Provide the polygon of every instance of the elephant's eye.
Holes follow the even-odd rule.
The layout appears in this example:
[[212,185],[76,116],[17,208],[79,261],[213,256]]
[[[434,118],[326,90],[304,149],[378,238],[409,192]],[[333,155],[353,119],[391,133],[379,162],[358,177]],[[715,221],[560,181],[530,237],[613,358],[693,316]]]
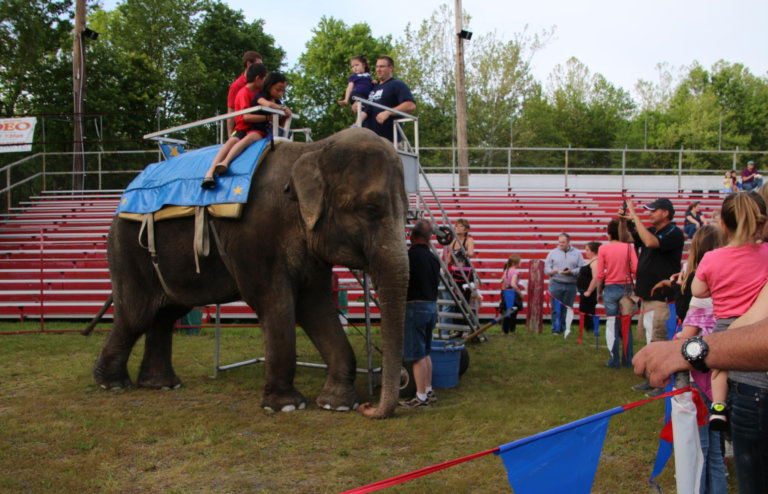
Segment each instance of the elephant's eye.
[[380,206],[376,204],[366,204],[363,209],[367,215],[372,218],[379,218],[383,216],[382,210]]

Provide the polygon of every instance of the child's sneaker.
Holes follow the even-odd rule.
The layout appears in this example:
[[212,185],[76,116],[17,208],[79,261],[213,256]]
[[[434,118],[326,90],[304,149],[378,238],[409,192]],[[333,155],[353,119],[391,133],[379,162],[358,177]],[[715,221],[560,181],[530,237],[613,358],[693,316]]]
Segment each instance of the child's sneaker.
[[720,402],[716,402],[711,405],[710,412],[709,425],[712,430],[721,431],[725,430],[727,427],[727,420],[726,405]]
[[411,400],[399,402],[399,406],[403,408],[425,408],[431,406],[428,400],[422,401],[415,395]]
[[432,403],[436,402],[437,400],[437,398],[435,393],[433,390],[429,390],[427,393],[427,402]]

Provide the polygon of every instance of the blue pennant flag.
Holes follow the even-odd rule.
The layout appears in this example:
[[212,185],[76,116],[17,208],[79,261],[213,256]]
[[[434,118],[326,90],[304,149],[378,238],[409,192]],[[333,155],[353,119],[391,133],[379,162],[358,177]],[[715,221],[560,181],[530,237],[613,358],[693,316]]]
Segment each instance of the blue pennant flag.
[[162,152],[166,160],[184,153],[184,149],[181,144],[178,144],[161,142],[159,145]]
[[496,454],[500,455],[507,470],[509,483],[516,494],[579,493],[587,494],[591,492],[610,417],[624,411],[621,406],[502,446]]

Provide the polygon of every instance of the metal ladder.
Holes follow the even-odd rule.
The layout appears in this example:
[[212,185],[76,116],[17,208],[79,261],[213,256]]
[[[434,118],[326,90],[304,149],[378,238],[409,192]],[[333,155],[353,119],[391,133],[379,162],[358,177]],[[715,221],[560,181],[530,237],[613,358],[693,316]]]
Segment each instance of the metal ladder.
[[[418,121],[415,117],[388,108],[366,100],[358,100],[368,105],[379,106],[400,116],[394,123],[394,144],[403,164],[406,192],[409,198],[409,209],[407,217],[407,225],[411,225],[419,219],[429,219],[438,235],[440,243],[450,244],[450,240],[457,238],[451,222],[437,195],[419,161],[419,150]],[[430,242],[430,248],[440,261],[441,269],[441,282],[440,291],[441,297],[438,301],[438,306],[450,310],[439,312],[437,330],[449,331],[454,335],[474,332],[480,328],[478,309],[464,296],[464,292],[477,293],[476,288],[464,290],[464,286],[479,286],[480,280],[479,275],[460,244],[460,250],[468,262],[467,270],[459,270],[457,278],[452,275],[449,265],[458,265],[458,260],[451,249],[445,249],[448,254],[447,258]],[[409,122],[414,123],[414,143],[412,146],[401,124]],[[436,208],[430,208],[425,200],[427,197],[434,201]],[[428,187],[428,193],[421,193],[420,181]],[[440,321],[445,319],[452,319],[450,323]],[[479,340],[483,341],[487,338],[483,335]]]

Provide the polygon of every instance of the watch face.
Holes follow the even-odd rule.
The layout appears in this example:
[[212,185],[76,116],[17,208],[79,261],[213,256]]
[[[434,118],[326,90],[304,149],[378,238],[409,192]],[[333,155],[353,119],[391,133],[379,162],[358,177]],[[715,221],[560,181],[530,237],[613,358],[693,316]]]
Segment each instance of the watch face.
[[686,352],[689,356],[693,358],[697,358],[702,352],[702,348],[700,342],[696,341],[690,341],[686,346]]

